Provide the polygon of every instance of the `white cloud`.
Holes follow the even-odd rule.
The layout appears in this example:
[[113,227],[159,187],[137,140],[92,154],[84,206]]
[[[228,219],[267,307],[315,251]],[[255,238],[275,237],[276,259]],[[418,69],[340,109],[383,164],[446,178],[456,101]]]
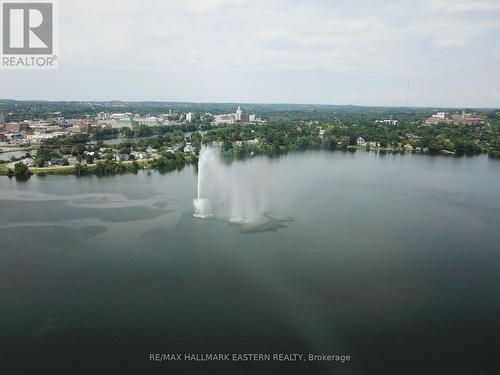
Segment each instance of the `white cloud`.
[[483,12],[500,11],[500,4],[497,0],[483,1],[478,1],[444,0],[425,0],[424,2],[426,7],[431,11],[448,12],[477,12],[475,11]]
[[[396,97],[400,79],[405,88],[407,75],[419,76],[423,82],[429,81],[439,73],[451,80],[449,64],[454,63],[453,74],[469,75],[479,69],[492,80],[499,80],[498,64],[488,63],[486,68],[481,60],[499,57],[490,53],[499,39],[498,1],[424,0],[397,2],[378,0],[329,1],[269,0],[154,0],[143,2],[124,0],[117,2],[98,0],[59,1],[60,48],[60,77],[71,69],[71,78],[86,86],[89,75],[108,80],[120,79],[128,72],[133,75],[134,89],[120,83],[120,93],[148,100],[153,91],[156,98],[163,94],[156,86],[168,91],[170,98],[198,100],[212,97],[221,100],[235,100],[233,92],[225,94],[223,90],[234,85],[247,88],[247,97],[271,101],[279,100],[280,83],[268,77],[282,77],[288,83],[286,95],[304,100],[304,92],[314,92],[311,100],[329,101],[333,98],[363,98],[363,91],[371,92],[364,97],[374,98],[375,93],[387,98]],[[0,78],[12,80],[20,75],[1,72]],[[66,87],[67,91],[85,89],[68,83]],[[392,86],[379,84],[384,80],[399,80]],[[13,90],[27,90],[19,95],[28,95],[29,89],[18,85]],[[0,88],[0,96],[10,96],[3,84]],[[30,77],[41,77],[43,73],[31,73]],[[473,51],[475,59],[468,58],[469,51]],[[152,82],[156,83],[155,87],[145,86]]]

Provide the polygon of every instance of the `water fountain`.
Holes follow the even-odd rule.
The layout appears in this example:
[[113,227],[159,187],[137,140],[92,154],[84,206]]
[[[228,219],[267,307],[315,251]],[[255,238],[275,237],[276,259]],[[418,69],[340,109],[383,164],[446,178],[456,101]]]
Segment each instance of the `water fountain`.
[[195,217],[202,218],[215,217],[241,223],[255,222],[262,218],[266,212],[268,191],[256,165],[252,161],[227,163],[221,158],[220,150],[213,146],[202,146],[199,157],[198,170],[198,194],[193,203]]

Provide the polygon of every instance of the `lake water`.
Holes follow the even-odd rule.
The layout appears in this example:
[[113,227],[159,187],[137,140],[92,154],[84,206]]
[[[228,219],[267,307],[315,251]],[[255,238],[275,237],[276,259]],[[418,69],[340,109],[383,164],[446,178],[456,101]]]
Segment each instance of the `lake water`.
[[[25,182],[0,177],[0,365],[4,374],[153,373],[237,373],[402,374],[499,374],[498,354],[500,349],[500,162],[482,156],[470,158],[434,157],[418,155],[382,155],[373,153],[313,152],[272,159],[258,158],[238,163],[265,197],[266,222],[252,227],[220,219],[193,218],[193,200],[197,193],[197,175],[194,167],[167,174],[147,172],[110,177],[34,176]],[[149,353],[214,353],[335,353],[352,355],[350,363],[272,362],[244,363],[149,363]]]

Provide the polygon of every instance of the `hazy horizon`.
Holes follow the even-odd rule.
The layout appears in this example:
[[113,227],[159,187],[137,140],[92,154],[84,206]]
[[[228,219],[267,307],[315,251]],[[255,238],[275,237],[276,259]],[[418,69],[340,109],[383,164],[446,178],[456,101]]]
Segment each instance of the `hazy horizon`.
[[127,0],[117,3],[93,0],[76,0],[57,3],[58,54],[59,68],[55,70],[0,70],[0,96],[17,100],[80,101],[156,101],[214,103],[304,104],[444,108],[496,108],[500,102],[500,4],[494,0],[415,0],[400,2],[384,0],[366,0],[331,2],[316,0],[308,2],[277,0],[268,1],[186,0],[136,2]]
[[24,99],[4,98],[0,98],[0,101],[31,102],[40,102],[83,103],[156,103],[177,104],[224,105],[241,105],[256,106],[260,105],[267,106],[316,106],[339,107],[379,108],[397,108],[420,109],[467,109],[490,110],[496,110],[500,108],[500,106],[494,107],[489,107],[485,106],[481,107],[469,106],[434,106],[430,105],[426,106],[407,106],[403,105],[399,106],[383,105],[361,105],[350,103],[343,104],[331,103],[312,103],[274,102],[248,102],[226,101],[221,102],[211,101],[185,101],[163,100],[125,100],[121,99],[99,100],[87,100],[83,99],[67,100],[34,99],[32,98]]

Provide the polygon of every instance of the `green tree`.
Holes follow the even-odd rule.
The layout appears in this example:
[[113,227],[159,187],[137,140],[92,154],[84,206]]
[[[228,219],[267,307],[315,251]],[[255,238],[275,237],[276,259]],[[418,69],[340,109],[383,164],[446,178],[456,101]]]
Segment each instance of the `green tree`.
[[29,177],[31,174],[27,165],[21,162],[19,162],[14,165],[14,175],[15,177],[24,178]]
[[83,176],[88,174],[89,170],[88,166],[83,164],[77,163],[74,167],[74,171],[76,176]]
[[140,164],[135,160],[131,163],[130,168],[130,170],[135,173],[137,173],[140,168]]

